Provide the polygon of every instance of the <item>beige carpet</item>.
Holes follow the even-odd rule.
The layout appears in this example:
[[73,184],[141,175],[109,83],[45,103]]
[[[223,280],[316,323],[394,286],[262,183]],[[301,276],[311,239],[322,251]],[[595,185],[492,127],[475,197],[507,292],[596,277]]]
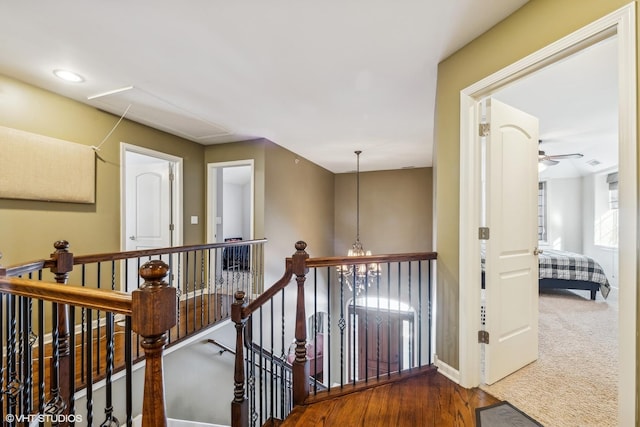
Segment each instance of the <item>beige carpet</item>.
[[539,294],[539,360],[491,386],[480,387],[500,399],[508,401],[547,427],[594,427],[617,426],[617,410],[618,358],[617,347],[618,333],[617,322],[618,316],[617,289],[612,289],[609,298],[604,301],[599,293],[596,301],[589,300],[587,291],[552,291]]

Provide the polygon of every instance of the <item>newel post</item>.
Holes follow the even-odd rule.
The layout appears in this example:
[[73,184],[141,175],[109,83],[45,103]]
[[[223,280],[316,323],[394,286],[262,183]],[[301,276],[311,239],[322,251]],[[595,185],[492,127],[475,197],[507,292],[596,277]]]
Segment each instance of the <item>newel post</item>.
[[306,323],[305,300],[304,287],[307,272],[306,261],[309,256],[305,251],[307,244],[302,241],[298,241],[295,245],[296,251],[292,258],[292,264],[293,272],[296,276],[297,288],[296,318],[295,333],[296,344],[295,353],[295,358],[293,364],[293,401],[294,405],[301,405],[309,395],[309,363],[306,353]]
[[[50,363],[51,373],[51,399],[47,404],[49,412],[59,414],[68,412],[68,407],[71,401],[71,390],[69,381],[62,381],[62,379],[69,379],[71,371],[71,360],[69,314],[69,307],[65,304],[56,304],[56,310],[53,310],[53,323],[57,325],[57,332],[53,338],[53,356]],[[73,254],[69,251],[70,243],[64,239],[54,243],[55,252],[50,255],[55,264],[50,269],[54,276],[57,284],[67,284],[69,275],[73,268]]]
[[168,285],[163,279],[168,275],[169,266],[160,260],[152,260],[140,267],[139,272],[145,282],[132,293],[132,329],[143,338],[141,344],[144,350],[146,359],[142,419],[142,427],[167,427],[162,359],[164,347],[167,341],[166,332],[176,325],[176,289]]
[[234,301],[231,307],[231,320],[235,323],[236,333],[235,363],[234,366],[234,398],[231,405],[231,427],[248,427],[248,406],[246,397],[245,382],[244,359],[244,343],[243,338],[246,320],[242,315],[242,310],[245,305],[245,293],[242,291],[237,291],[234,296]]

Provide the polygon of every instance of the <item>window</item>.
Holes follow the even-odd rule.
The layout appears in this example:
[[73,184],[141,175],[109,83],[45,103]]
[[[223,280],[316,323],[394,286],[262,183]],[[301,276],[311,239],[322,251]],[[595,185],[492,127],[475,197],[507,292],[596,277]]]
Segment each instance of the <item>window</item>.
[[543,181],[538,183],[538,240],[545,242],[547,241],[547,203],[546,182]]
[[608,185],[609,203],[609,208],[612,210],[618,210],[618,172],[615,173],[611,173],[607,175],[606,181]]
[[600,246],[614,248],[618,248],[618,172],[596,176],[594,186],[594,244]]

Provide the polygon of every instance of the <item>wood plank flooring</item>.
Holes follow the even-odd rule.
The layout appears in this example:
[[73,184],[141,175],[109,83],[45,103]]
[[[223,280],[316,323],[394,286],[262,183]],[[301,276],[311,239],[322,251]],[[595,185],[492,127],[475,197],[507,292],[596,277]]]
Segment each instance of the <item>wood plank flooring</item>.
[[296,407],[292,412],[280,425],[284,427],[303,426],[350,427],[354,426],[379,427],[430,427],[475,427],[475,409],[499,402],[496,398],[477,388],[467,389],[461,387],[441,374],[432,371],[395,382],[382,385],[346,395]]

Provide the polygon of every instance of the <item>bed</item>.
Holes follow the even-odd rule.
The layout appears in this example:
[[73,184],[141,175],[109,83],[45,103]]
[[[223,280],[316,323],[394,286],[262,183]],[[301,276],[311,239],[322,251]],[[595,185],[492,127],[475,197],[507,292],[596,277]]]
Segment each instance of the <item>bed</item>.
[[[539,289],[567,289],[586,290],[590,291],[590,299],[595,301],[598,290],[605,300],[610,292],[610,285],[603,269],[594,259],[587,256],[571,252],[551,249],[545,249],[538,255],[539,267]],[[482,286],[484,289],[484,251],[482,251]]]

